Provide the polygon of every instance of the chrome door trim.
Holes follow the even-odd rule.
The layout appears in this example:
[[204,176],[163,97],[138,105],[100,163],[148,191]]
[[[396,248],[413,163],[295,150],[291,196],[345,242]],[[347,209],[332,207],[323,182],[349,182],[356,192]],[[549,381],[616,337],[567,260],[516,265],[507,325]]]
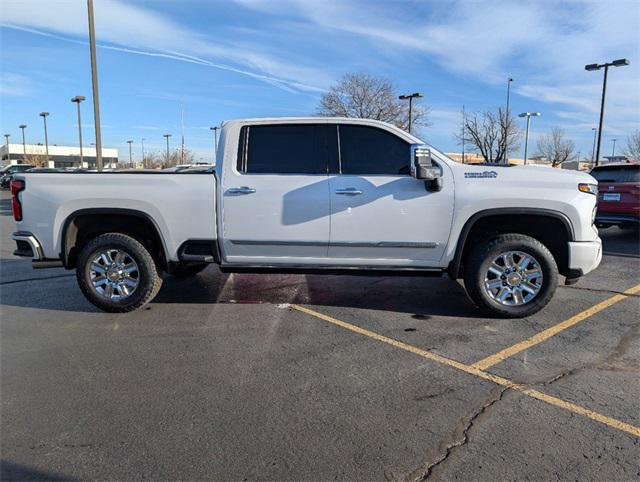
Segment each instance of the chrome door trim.
[[283,246],[318,246],[345,247],[385,248],[400,248],[431,249],[440,245],[436,242],[404,242],[400,241],[364,242],[334,242],[312,241],[290,241],[268,240],[230,240],[231,244],[242,245],[260,245]]

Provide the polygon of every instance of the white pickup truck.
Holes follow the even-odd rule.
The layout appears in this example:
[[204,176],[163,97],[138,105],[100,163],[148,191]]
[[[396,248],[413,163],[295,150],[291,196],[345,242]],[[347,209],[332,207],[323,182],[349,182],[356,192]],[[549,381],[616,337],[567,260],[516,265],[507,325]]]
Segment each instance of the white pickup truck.
[[107,312],[126,312],[140,307],[154,298],[161,286],[163,272],[177,276],[194,276],[212,262],[224,272],[292,272],[301,273],[448,276],[463,279],[468,295],[482,310],[498,317],[525,317],[543,308],[554,294],[560,273],[570,284],[599,265],[602,255],[601,242],[594,224],[598,183],[586,173],[535,166],[464,165],[455,162],[417,138],[389,124],[370,120],[346,118],[272,118],[229,121],[223,124],[215,171],[74,173],[17,173],[12,185],[14,215],[17,222],[15,255],[33,258],[34,267],[62,266],[76,270],[79,286],[89,301]]

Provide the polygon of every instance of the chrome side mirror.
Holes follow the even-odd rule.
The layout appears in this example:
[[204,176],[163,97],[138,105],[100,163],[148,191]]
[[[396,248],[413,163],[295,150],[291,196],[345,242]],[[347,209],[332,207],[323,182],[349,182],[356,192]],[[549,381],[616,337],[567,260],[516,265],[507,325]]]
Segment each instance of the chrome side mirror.
[[425,181],[425,188],[429,191],[436,192],[442,190],[442,184],[441,171],[439,166],[433,163],[430,149],[423,147],[414,147],[413,151],[412,176],[417,179]]

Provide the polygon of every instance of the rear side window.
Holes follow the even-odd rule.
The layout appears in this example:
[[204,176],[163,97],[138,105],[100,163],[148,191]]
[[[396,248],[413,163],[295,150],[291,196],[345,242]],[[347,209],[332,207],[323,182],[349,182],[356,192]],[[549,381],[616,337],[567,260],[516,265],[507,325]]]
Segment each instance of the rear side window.
[[640,183],[640,166],[621,166],[619,167],[609,167],[597,168],[591,171],[591,175],[600,182],[621,183]]
[[410,144],[389,132],[374,127],[344,124],[339,126],[340,161],[342,174],[403,175],[410,174],[409,162],[410,158]]
[[238,170],[244,173],[267,174],[326,174],[327,170],[326,151],[324,144],[325,139],[322,126],[311,124],[281,124],[271,125],[244,126],[241,131],[238,158]]

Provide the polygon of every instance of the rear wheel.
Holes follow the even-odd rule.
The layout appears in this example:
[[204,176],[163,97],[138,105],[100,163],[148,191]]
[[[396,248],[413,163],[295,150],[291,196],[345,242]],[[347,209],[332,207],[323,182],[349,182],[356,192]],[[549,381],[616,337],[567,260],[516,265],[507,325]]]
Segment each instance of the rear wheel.
[[504,234],[480,243],[474,247],[465,264],[464,276],[465,286],[470,297],[480,308],[491,315],[508,318],[526,317],[540,311],[550,300],[555,292],[558,280],[558,268],[552,255],[542,243],[531,237],[519,234]]
[[94,305],[107,312],[129,312],[141,307],[154,298],[161,287],[162,279],[153,258],[145,246],[132,237],[118,233],[109,233],[98,236],[85,245],[79,255],[76,270],[76,274],[79,285],[86,298]]

